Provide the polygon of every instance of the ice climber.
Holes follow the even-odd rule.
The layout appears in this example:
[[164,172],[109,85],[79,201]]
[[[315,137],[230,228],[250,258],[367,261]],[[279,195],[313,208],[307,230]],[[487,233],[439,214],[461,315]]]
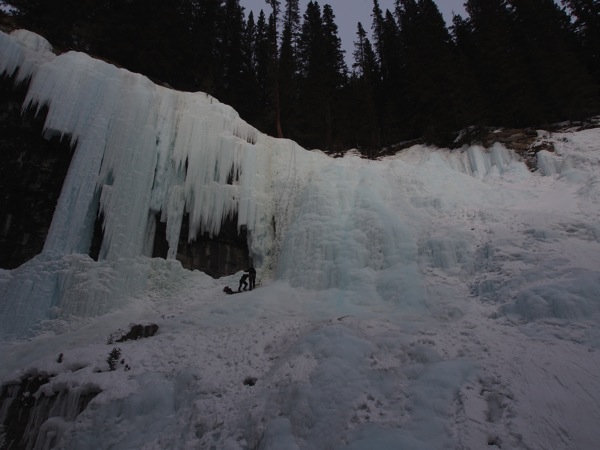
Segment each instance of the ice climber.
[[241,278],[240,281],[238,289],[238,293],[242,291],[242,287],[243,285],[243,290],[246,291],[248,287],[248,283],[246,280],[248,279],[249,275],[248,273],[244,273]]
[[244,272],[248,272],[249,276],[249,290],[251,290],[255,288],[256,274],[256,270],[251,266]]

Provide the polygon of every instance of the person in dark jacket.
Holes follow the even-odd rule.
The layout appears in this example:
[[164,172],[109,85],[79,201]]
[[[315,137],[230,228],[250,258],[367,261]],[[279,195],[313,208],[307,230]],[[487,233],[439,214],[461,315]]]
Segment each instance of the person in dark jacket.
[[244,272],[248,272],[249,276],[249,290],[251,290],[255,288],[256,274],[256,270],[251,266]]
[[242,291],[242,287],[243,285],[243,290],[246,291],[248,287],[248,283],[246,280],[248,279],[249,275],[248,273],[244,273],[241,278],[240,281],[238,289],[238,293]]

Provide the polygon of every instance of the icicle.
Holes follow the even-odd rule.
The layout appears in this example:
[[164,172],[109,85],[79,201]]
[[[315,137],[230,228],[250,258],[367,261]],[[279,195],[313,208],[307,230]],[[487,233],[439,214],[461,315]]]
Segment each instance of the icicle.
[[0,75],[5,74],[11,76],[16,74],[16,83],[21,83],[28,79],[39,65],[45,62],[49,61],[55,57],[49,42],[40,36],[23,30],[15,30],[9,35],[0,31]]

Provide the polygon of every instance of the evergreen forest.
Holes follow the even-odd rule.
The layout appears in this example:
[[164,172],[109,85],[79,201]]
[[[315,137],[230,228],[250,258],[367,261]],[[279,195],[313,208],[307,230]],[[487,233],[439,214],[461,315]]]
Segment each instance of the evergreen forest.
[[268,0],[258,15],[247,13],[238,0],[4,0],[14,8],[11,13],[2,13],[2,24],[32,30],[48,39],[57,51],[78,50],[147,76],[158,83],[183,91],[204,91],[236,109],[242,118],[266,134],[293,139],[306,148],[317,148],[333,153],[356,147],[367,157],[384,147],[413,140],[450,147],[459,131],[468,127],[540,127],[559,122],[581,120],[600,113],[600,1],[592,0],[465,0],[466,16],[456,16],[448,27],[434,0],[396,0],[393,10],[382,10],[378,0],[372,0],[372,15],[357,24],[351,68],[347,66],[332,6],[311,0],[302,12],[298,0]]

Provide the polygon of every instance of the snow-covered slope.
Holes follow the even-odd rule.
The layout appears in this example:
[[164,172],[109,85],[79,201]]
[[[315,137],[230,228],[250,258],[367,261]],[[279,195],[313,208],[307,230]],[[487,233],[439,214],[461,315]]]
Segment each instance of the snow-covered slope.
[[[53,376],[43,392],[102,390],[77,418],[50,418],[30,441],[32,448],[196,449],[442,449],[594,449],[600,438],[600,223],[600,129],[542,136],[556,147],[556,153],[540,152],[540,171],[531,174],[515,154],[501,146],[451,151],[418,146],[379,161],[366,161],[354,156],[336,159],[302,149],[293,142],[268,138],[243,122],[233,110],[202,93],[185,94],[154,85],[147,79],[74,52],[54,57],[48,44],[31,33],[20,31],[11,35],[0,34],[0,70],[32,80],[27,102],[49,104],[46,132],[70,135],[78,144],[43,255],[14,270],[0,272],[0,378],[5,385],[22,377],[42,373]],[[238,295],[224,295],[223,286],[237,287],[239,275],[218,280],[182,268],[178,261],[147,258],[153,230],[148,216],[160,212],[168,228],[169,242],[176,242],[184,210],[189,210],[192,228],[218,232],[222,218],[234,211],[249,234],[249,245],[259,273],[260,288]],[[151,338],[106,345],[111,333],[135,323],[158,323],[159,332]],[[99,263],[84,255],[91,238],[90,222],[99,207],[104,212],[106,234]],[[106,357],[118,347],[123,361],[111,372]]]

